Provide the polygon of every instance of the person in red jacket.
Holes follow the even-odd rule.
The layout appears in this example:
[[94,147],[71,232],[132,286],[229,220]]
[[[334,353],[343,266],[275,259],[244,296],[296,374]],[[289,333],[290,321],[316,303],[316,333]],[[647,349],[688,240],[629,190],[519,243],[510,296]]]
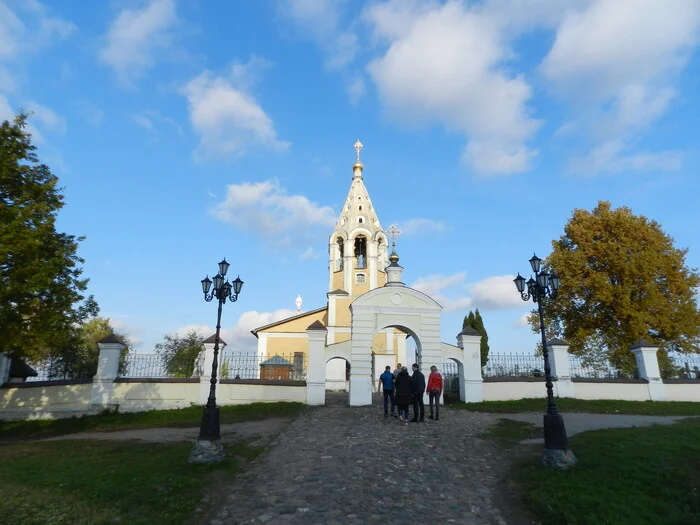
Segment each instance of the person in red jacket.
[[[440,398],[443,388],[443,383],[442,376],[437,371],[437,366],[431,366],[431,372],[428,379],[428,383],[426,389],[429,395],[429,408],[430,412],[429,419],[439,420],[439,408]],[[435,401],[435,416],[433,416],[433,401]]]

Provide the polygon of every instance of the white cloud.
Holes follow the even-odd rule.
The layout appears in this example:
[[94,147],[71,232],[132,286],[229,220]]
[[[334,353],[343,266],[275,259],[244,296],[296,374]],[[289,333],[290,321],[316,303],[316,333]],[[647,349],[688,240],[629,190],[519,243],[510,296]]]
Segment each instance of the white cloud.
[[579,113],[576,123],[569,125],[588,133],[594,145],[589,153],[572,162],[572,171],[585,173],[676,169],[681,163],[681,152],[665,151],[656,153],[631,151],[634,138],[668,110],[676,95],[675,85],[679,73],[687,64],[689,57],[700,41],[700,4],[695,0],[618,0],[614,2],[599,0],[588,4],[585,9],[568,10],[557,30],[555,42],[539,68],[555,94],[568,101]]
[[[256,328],[278,321],[297,314],[296,310],[286,309],[280,309],[273,312],[265,312],[249,311],[243,313],[232,327],[222,326],[220,333],[220,338],[226,342],[226,352],[234,351],[244,353],[253,353],[257,351],[257,339],[252,335],[251,331]],[[177,329],[172,333],[181,337],[193,330],[207,338],[215,333],[215,329],[207,325],[202,325],[190,324]]]
[[361,98],[365,95],[366,91],[366,86],[364,80],[360,75],[351,82],[347,88],[347,92],[349,97],[352,104],[357,104]]
[[220,221],[231,224],[239,228],[255,232],[267,238],[273,243],[277,244],[290,242],[288,235],[294,235],[295,240],[294,245],[299,245],[306,232],[312,237],[313,233],[308,231],[315,226],[327,228],[334,226],[336,218],[334,210],[327,206],[320,206],[310,201],[304,195],[287,195],[276,179],[255,183],[228,184],[225,199],[211,209],[212,215]]
[[147,116],[143,114],[132,114],[131,117],[132,121],[142,128],[148,131],[152,131],[154,129],[154,125],[151,119]]
[[437,274],[417,279],[411,286],[430,296],[440,303],[445,310],[462,310],[470,308],[477,308],[481,310],[507,309],[522,306],[522,301],[515,288],[512,275],[496,276],[490,277],[474,283],[466,283],[466,271],[446,276]]
[[445,227],[444,223],[430,219],[422,218],[414,218],[401,222],[397,222],[402,235],[410,235],[431,234],[444,231]]
[[81,117],[89,124],[98,128],[102,123],[105,117],[105,112],[99,107],[93,103],[87,100],[79,100],[75,104]]
[[30,102],[28,108],[33,120],[40,122],[46,130],[62,134],[66,133],[66,127],[67,127],[65,118],[59,115],[51,109],[35,102]]
[[111,25],[106,37],[106,43],[99,53],[99,58],[101,62],[112,68],[120,81],[127,85],[154,65],[158,54],[166,50],[171,46],[173,38],[172,28],[177,22],[174,0],[151,0],[142,9],[125,9],[121,10]]
[[288,149],[291,143],[278,140],[272,120],[248,91],[255,81],[255,75],[261,66],[266,67],[269,63],[254,56],[247,64],[233,64],[229,78],[214,75],[206,70],[187,84],[182,91],[188,99],[190,120],[194,129],[201,137],[195,156],[201,160],[243,155],[252,147],[282,150]]
[[509,275],[490,277],[478,282],[470,284],[468,288],[471,295],[474,307],[483,310],[503,309],[522,306],[523,302],[515,287],[513,282],[514,276]]
[[353,61],[358,51],[358,37],[352,30],[341,28],[341,17],[346,0],[281,0],[277,3],[279,15],[291,21],[306,35],[310,35],[327,54],[326,67],[337,70]]
[[471,299],[467,297],[453,297],[464,295],[466,272],[461,272],[453,275],[446,276],[438,274],[420,278],[413,282],[410,286],[422,292],[436,300],[446,311],[461,310],[468,308],[472,303]]
[[532,94],[531,88],[522,76],[509,73],[502,65],[513,56],[502,34],[504,22],[478,6],[469,6],[462,2],[448,2],[444,4],[391,1],[372,5],[365,13],[365,19],[371,24],[376,41],[386,43],[387,48],[385,54],[369,63],[368,70],[377,87],[381,101],[394,119],[411,124],[427,125],[438,124],[465,134],[468,140],[463,158],[475,171],[485,174],[503,174],[527,171],[536,152],[526,145],[540,124],[531,117],[527,104]]
[[515,320],[514,325],[514,326],[519,328],[522,327],[529,327],[529,323],[528,318],[530,314],[528,313],[524,313],[526,314],[523,314]]
[[65,40],[76,30],[75,25],[63,19],[51,16],[45,6],[36,0],[26,0],[22,2],[14,3],[12,10],[7,2],[0,0],[0,90],[7,92],[14,92],[18,90],[20,82],[15,67],[25,65],[30,56],[52,45],[57,41]]

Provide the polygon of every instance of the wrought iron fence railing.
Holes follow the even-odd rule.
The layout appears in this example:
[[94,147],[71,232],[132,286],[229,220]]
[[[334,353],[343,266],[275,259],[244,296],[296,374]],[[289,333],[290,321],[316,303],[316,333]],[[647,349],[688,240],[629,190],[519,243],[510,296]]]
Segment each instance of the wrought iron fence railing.
[[570,376],[574,379],[634,379],[639,377],[636,366],[628,371],[624,371],[605,360],[597,360],[569,354],[569,360]]
[[251,353],[226,352],[222,355],[221,366],[221,379],[261,379],[277,381],[306,381],[307,361],[306,356],[303,352],[285,353],[273,353],[266,355]]
[[204,360],[203,352],[195,356],[167,356],[155,353],[130,353],[125,356],[120,366],[119,377],[132,378],[198,378],[202,375]]
[[543,357],[534,355],[516,354],[489,354],[487,364],[482,369],[482,377],[486,378],[493,377],[544,377],[544,364]]
[[457,363],[453,362],[445,362],[439,371],[443,378],[443,388],[445,392],[455,393],[459,393],[459,372]]
[[670,373],[672,378],[700,380],[700,354],[685,354],[669,353],[668,356],[671,361],[673,368]]

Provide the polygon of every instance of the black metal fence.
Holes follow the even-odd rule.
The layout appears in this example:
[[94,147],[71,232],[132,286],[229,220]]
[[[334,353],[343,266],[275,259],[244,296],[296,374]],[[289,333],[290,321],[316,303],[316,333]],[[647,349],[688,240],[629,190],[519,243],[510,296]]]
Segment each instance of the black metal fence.
[[669,353],[669,357],[673,365],[673,369],[670,376],[674,378],[700,380],[700,354],[681,354]]
[[269,354],[265,355],[250,353],[225,352],[222,356],[221,365],[221,379],[261,379],[277,381],[306,381],[307,362],[306,355],[302,352]]
[[204,362],[204,354],[203,352],[196,356],[175,356],[167,357],[161,354],[131,353],[127,354],[120,366],[119,377],[132,378],[198,378],[201,376]]
[[458,364],[452,361],[444,362],[440,371],[443,378],[443,388],[445,392],[452,393],[459,393],[459,377]]
[[544,377],[544,362],[543,357],[531,355],[519,354],[489,354],[486,366],[482,367],[482,377],[486,378],[497,377]]
[[569,361],[570,375],[572,379],[607,379],[611,380],[618,379],[634,379],[639,377],[636,366],[630,371],[624,371],[605,360],[597,360],[569,354]]

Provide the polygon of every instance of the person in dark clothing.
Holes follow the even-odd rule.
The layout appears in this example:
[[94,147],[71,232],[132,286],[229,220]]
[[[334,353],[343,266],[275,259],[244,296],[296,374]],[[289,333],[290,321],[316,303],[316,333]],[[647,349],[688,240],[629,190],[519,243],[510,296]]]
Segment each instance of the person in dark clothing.
[[391,367],[387,365],[385,371],[380,375],[379,380],[378,388],[383,389],[384,395],[384,414],[387,418],[389,414],[388,409],[389,402],[390,400],[391,412],[391,416],[395,418],[396,416],[395,411],[394,384],[395,378],[391,371]]
[[411,387],[413,398],[413,410],[414,416],[411,422],[424,422],[425,409],[423,398],[426,386],[425,378],[422,372],[420,372],[418,363],[414,363],[412,366],[413,372],[411,379]]
[[408,407],[411,401],[412,395],[411,378],[408,373],[407,368],[403,367],[401,371],[397,374],[394,387],[395,389],[395,400],[399,413],[399,421],[402,426],[407,424]]

